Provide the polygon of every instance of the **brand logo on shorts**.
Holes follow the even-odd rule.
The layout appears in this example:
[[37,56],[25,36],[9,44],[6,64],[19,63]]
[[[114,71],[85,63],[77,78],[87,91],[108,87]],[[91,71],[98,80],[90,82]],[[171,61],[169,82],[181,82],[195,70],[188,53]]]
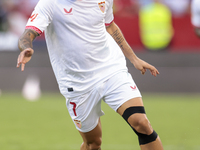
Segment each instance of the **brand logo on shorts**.
[[74,120],[75,123],[77,127],[81,129],[82,125],[81,121],[77,120]]
[[134,86],[129,86],[134,90],[136,90],[136,86],[132,87]]
[[70,8],[69,12],[68,10],[64,8],[64,10],[66,14],[64,15],[73,15],[72,10],[72,8]]
[[105,1],[98,3],[98,5],[100,9],[103,13],[105,12],[105,8],[106,6]]

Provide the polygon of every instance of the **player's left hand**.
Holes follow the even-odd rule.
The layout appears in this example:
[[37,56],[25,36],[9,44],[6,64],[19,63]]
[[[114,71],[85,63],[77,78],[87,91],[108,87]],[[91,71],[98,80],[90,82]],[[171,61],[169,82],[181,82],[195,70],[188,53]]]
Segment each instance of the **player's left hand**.
[[143,75],[146,73],[146,70],[149,70],[152,75],[156,77],[159,73],[160,74],[158,70],[153,66],[144,61],[139,58],[138,58],[134,60],[133,65],[134,65],[136,69],[140,70]]
[[21,72],[22,71],[24,71],[25,65],[28,61],[29,62],[34,52],[34,50],[30,48],[24,50],[19,54],[17,62],[17,68],[19,68],[21,64]]

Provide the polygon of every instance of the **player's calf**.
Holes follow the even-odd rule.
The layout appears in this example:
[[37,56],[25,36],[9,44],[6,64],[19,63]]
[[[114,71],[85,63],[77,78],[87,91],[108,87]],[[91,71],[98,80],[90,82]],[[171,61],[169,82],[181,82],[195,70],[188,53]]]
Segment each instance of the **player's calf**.
[[[122,116],[127,122],[131,127],[137,135],[139,140],[139,144],[142,145],[150,143],[156,140],[158,136],[156,132],[152,129],[150,124],[145,114],[145,110],[143,106],[138,106],[136,107],[130,107],[125,110]],[[137,113],[139,115],[136,115]],[[134,113],[135,115],[133,115]],[[144,115],[141,115],[142,114]]]

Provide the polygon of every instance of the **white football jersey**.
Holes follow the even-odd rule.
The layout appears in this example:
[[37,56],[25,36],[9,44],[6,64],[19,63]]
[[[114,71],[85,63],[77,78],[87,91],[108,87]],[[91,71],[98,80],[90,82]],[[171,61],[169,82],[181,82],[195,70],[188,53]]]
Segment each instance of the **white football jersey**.
[[74,97],[89,91],[96,85],[106,80],[115,74],[122,71],[127,71],[126,62],[125,58],[120,48],[107,31],[105,25],[112,23],[114,18],[112,8],[113,4],[113,0],[40,0],[36,6],[27,24],[26,29],[32,29],[36,31],[40,34],[45,30],[45,37],[52,67],[54,71],[61,93],[66,97]]
[[191,19],[193,26],[200,28],[200,0],[192,0],[191,8],[192,14],[192,18]]

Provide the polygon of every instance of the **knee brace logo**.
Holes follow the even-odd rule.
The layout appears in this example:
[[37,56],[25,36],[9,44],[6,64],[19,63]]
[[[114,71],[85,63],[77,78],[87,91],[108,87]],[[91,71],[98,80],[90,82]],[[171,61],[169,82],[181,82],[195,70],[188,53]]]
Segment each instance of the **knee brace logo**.
[[82,125],[81,121],[77,120],[74,120],[75,123],[77,127],[81,129]]

